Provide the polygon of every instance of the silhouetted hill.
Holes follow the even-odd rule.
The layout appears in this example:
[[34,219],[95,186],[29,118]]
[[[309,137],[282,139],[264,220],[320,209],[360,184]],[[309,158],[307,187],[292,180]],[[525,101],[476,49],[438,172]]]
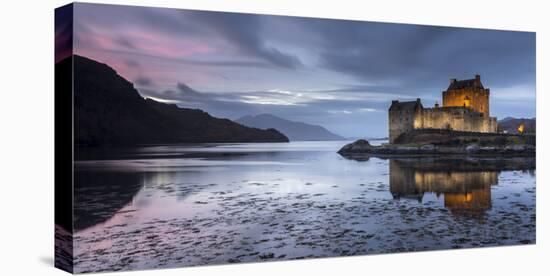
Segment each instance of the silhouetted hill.
[[518,133],[518,128],[523,122],[524,126],[524,133],[536,133],[536,118],[517,118],[507,117],[503,119],[498,121],[498,127],[500,131],[505,131],[508,133],[514,133],[514,134]]
[[262,114],[254,116],[245,116],[238,119],[237,122],[246,126],[264,129],[270,128],[274,128],[280,131],[288,137],[292,141],[339,140],[344,140],[345,138],[330,132],[322,126],[307,124],[306,123],[290,121],[270,114]]
[[[109,66],[84,57],[74,55],[74,145],[100,146],[107,145],[125,145],[167,143],[245,142],[288,142],[288,138],[274,129],[262,130],[243,126],[228,119],[216,118],[201,110],[180,108],[175,105],[162,103],[149,99],[144,99],[138,92],[131,83],[120,76]],[[71,57],[56,63],[56,73],[71,72]],[[71,91],[61,91],[69,97]]]

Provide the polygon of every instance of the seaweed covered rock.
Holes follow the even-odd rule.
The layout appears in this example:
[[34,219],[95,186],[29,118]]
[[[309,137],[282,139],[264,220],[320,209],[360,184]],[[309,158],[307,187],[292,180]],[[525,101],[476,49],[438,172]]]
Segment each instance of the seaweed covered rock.
[[352,143],[346,145],[339,150],[338,153],[342,154],[343,153],[363,153],[368,153],[372,151],[373,147],[367,140],[363,139],[360,139]]

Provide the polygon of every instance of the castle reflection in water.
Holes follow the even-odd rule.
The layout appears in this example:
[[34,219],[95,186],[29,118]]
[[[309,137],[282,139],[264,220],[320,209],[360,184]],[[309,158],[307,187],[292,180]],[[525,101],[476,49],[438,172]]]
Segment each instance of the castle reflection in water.
[[454,213],[480,215],[491,208],[491,186],[497,185],[500,171],[511,169],[534,169],[534,165],[530,165],[532,161],[518,160],[506,163],[487,161],[483,162],[463,160],[448,160],[444,162],[440,160],[420,159],[391,159],[389,163],[390,175],[390,191],[394,199],[413,199],[422,202],[425,193],[435,193],[439,199],[443,197],[443,205]]

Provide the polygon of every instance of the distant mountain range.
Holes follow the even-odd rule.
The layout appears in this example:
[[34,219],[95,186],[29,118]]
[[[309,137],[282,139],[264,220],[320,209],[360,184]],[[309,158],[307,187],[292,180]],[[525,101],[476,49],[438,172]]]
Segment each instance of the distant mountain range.
[[249,116],[245,116],[238,119],[235,121],[246,126],[262,129],[274,128],[278,130],[288,137],[292,141],[309,141],[332,140],[345,140],[345,138],[331,132],[321,126],[287,120],[270,114],[259,114],[261,115]]
[[[109,145],[126,145],[168,143],[242,142],[289,142],[288,138],[275,129],[260,129],[243,126],[228,119],[216,118],[201,110],[195,109],[180,108],[173,104],[167,104],[144,98],[138,93],[133,84],[117,74],[115,70],[109,66],[81,56],[74,55],[61,61],[56,64],[56,74],[70,76],[70,72],[74,69],[74,145],[100,146]],[[65,95],[70,98],[71,91],[57,91],[58,95]]]
[[517,118],[507,117],[503,119],[498,121],[498,125],[499,131],[504,131],[508,133],[512,133],[517,134],[519,126],[522,124],[524,125],[524,133],[536,133],[536,118]]

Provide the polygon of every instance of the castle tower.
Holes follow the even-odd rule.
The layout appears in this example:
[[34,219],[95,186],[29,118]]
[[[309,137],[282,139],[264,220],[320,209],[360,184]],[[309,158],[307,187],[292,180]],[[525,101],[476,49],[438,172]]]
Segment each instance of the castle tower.
[[476,75],[474,79],[461,80],[451,79],[450,84],[447,90],[442,92],[443,96],[443,107],[466,107],[483,114],[484,117],[490,117],[489,102],[489,89],[485,89],[481,82],[480,75]]
[[392,101],[388,114],[389,114],[389,142],[394,143],[397,138],[402,134],[409,131],[413,130],[415,127],[415,122],[418,117],[422,113],[423,107],[420,98],[417,98],[416,101],[400,102],[396,100]]

